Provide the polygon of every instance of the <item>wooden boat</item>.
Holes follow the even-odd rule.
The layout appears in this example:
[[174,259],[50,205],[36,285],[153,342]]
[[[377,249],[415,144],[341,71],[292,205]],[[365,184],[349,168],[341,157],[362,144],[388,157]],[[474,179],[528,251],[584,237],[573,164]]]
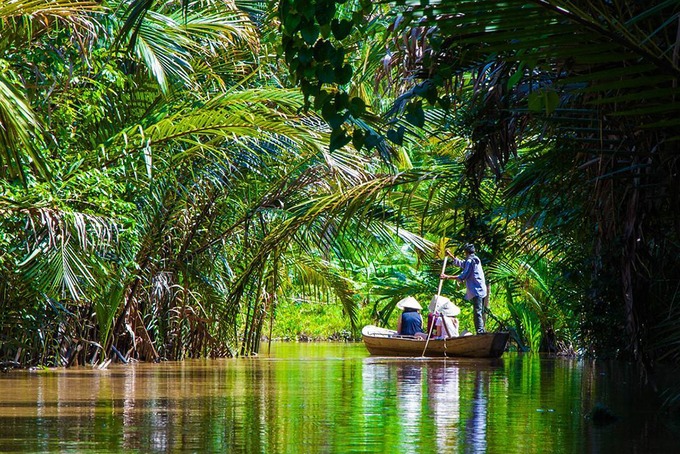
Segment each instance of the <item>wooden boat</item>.
[[[435,357],[445,357],[499,358],[505,350],[509,337],[509,332],[500,332],[474,335],[467,335],[445,339],[430,339],[424,356]],[[362,334],[364,344],[371,355],[388,356],[398,356],[411,357],[422,356],[426,343],[425,339],[409,336],[398,335],[396,331],[370,325],[363,327]]]

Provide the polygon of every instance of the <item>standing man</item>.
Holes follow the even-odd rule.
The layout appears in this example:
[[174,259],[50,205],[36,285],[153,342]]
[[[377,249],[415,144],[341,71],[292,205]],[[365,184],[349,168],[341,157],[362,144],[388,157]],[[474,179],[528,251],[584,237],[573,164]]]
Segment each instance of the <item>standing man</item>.
[[472,301],[474,310],[474,323],[477,334],[481,334],[485,333],[483,316],[484,303],[483,301],[487,294],[487,290],[484,273],[480,260],[475,254],[475,245],[467,243],[464,247],[467,256],[464,261],[452,255],[450,251],[446,250],[446,254],[453,258],[454,264],[463,270],[457,275],[451,275],[441,274],[441,279],[456,279],[462,282],[465,282],[467,291],[466,295],[466,299]]

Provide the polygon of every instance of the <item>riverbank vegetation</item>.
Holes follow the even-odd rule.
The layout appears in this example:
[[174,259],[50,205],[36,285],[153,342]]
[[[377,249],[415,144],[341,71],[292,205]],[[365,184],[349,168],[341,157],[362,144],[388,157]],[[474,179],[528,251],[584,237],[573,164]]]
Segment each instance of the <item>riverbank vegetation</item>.
[[[678,86],[678,1],[666,1],[653,6],[619,1],[490,1],[432,3],[344,1],[219,2],[207,0],[171,2],[53,0],[42,2],[15,0],[0,6],[0,361],[29,365],[105,364],[112,360],[154,360],[252,354],[263,337],[326,336],[328,323],[335,338],[356,338],[363,323],[394,324],[394,303],[410,294],[427,303],[436,290],[444,249],[475,242],[491,283],[492,326],[514,329],[520,345],[529,349],[632,359],[651,380],[656,363],[680,363],[678,303],[680,224]],[[461,291],[448,281],[443,290],[465,309]],[[298,326],[297,309],[313,318],[308,330]]]

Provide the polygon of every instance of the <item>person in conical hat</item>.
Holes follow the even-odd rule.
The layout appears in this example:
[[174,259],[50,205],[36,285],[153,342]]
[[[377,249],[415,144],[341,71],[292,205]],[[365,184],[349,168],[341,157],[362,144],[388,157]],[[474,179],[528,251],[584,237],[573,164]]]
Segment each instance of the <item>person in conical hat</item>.
[[432,299],[430,303],[428,308],[430,312],[436,312],[445,313],[449,316],[458,316],[462,310],[458,306],[453,303],[450,299],[444,296],[439,295],[435,295]]
[[462,310],[448,298],[440,295],[435,295],[430,302],[429,309],[435,320],[435,325],[436,331],[435,338],[442,338],[459,337],[459,322],[457,318],[461,311]]
[[415,298],[409,296],[399,301],[396,306],[403,311],[397,322],[397,333],[401,335],[406,335],[425,338],[427,335],[423,331],[422,327],[423,323],[422,316],[419,311],[423,308],[422,307]]
[[408,309],[422,310],[422,306],[419,303],[414,297],[410,296],[399,301],[396,306],[401,310]]

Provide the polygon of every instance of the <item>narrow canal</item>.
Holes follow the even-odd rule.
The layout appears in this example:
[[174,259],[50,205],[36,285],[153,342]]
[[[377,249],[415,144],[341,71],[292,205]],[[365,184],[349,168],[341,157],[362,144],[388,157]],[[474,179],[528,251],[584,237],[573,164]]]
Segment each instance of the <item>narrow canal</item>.
[[[272,353],[250,358],[113,366],[106,370],[80,368],[43,371],[14,371],[0,375],[0,452],[152,452],[342,453],[367,452],[431,453],[665,453],[680,452],[677,422],[664,415],[650,396],[638,390],[636,372],[622,364],[511,354],[497,360],[409,359],[370,357],[362,344],[272,344]],[[595,408],[607,409],[592,416]]]

